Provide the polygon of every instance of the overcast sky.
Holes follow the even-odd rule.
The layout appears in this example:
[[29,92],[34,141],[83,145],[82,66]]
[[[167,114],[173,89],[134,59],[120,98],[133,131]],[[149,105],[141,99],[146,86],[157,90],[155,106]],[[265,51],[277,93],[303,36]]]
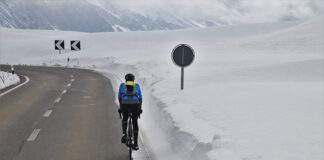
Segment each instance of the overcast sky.
[[208,17],[212,19],[216,19],[225,20],[234,23],[245,23],[266,22],[282,20],[289,20],[309,18],[314,16],[323,14],[324,10],[324,0],[113,0],[119,5],[138,12],[142,12],[146,14],[150,13],[150,11],[157,9],[162,9],[174,14],[179,14],[185,17],[192,17],[196,18],[203,17]]

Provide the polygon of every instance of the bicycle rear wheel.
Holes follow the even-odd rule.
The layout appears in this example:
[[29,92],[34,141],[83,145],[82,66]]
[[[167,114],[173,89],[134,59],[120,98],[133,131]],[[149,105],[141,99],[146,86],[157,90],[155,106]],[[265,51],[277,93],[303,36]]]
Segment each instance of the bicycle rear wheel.
[[128,137],[129,141],[129,147],[128,145],[129,149],[129,160],[132,160],[132,154],[133,140],[133,128],[132,119],[133,118],[129,117],[128,122],[128,133],[129,139]]

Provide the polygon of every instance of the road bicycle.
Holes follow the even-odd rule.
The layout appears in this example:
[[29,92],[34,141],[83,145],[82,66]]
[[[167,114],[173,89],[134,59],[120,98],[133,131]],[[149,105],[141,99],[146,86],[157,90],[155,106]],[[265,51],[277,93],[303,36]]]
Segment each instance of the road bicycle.
[[[126,131],[127,135],[126,137],[126,141],[125,145],[128,147],[129,153],[129,160],[133,160],[132,155],[133,148],[134,144],[134,133],[133,128],[132,115],[132,111],[130,110],[128,110],[127,128]],[[121,119],[121,112],[119,112],[120,117]]]

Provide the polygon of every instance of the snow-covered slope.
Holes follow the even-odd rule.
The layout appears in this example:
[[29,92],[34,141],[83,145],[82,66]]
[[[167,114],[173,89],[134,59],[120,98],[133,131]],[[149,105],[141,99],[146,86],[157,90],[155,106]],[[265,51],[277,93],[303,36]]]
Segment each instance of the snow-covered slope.
[[[143,137],[148,143],[153,154],[157,159],[238,160],[303,160],[307,159],[320,160],[324,158],[323,152],[324,146],[324,114],[324,66],[324,16],[307,21],[244,25],[173,31],[109,33],[87,33],[52,31],[28,31],[2,28],[0,45],[2,56],[1,63],[59,65],[67,65],[66,58],[71,57],[70,66],[77,65],[94,69],[110,77],[116,89],[126,73],[133,72],[137,75],[137,81],[142,87],[144,95],[144,113],[140,122],[144,131]],[[196,53],[195,62],[189,67],[185,69],[185,89],[180,92],[180,69],[174,65],[171,59],[171,50],[179,43],[188,43],[194,48]],[[64,51],[61,56],[54,49],[53,43],[54,39],[81,39],[82,50],[78,52]]]
[[112,3],[108,3],[104,6],[101,2],[92,0],[66,1],[29,0],[0,0],[0,26],[11,28],[30,29],[66,30],[74,31],[93,32],[101,32],[105,31],[114,32],[144,30],[164,30],[184,28],[192,27],[195,25],[184,22],[172,15],[165,13],[163,14],[169,18],[156,18],[143,15],[118,7]]

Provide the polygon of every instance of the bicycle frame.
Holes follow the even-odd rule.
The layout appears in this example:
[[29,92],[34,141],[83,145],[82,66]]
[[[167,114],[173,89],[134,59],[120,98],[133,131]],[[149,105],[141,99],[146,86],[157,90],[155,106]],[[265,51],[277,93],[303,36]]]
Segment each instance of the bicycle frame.
[[129,159],[132,160],[132,147],[134,144],[133,145],[134,138],[133,129],[132,116],[132,112],[129,111],[128,114],[128,121],[127,130],[126,145],[128,146],[129,150]]

